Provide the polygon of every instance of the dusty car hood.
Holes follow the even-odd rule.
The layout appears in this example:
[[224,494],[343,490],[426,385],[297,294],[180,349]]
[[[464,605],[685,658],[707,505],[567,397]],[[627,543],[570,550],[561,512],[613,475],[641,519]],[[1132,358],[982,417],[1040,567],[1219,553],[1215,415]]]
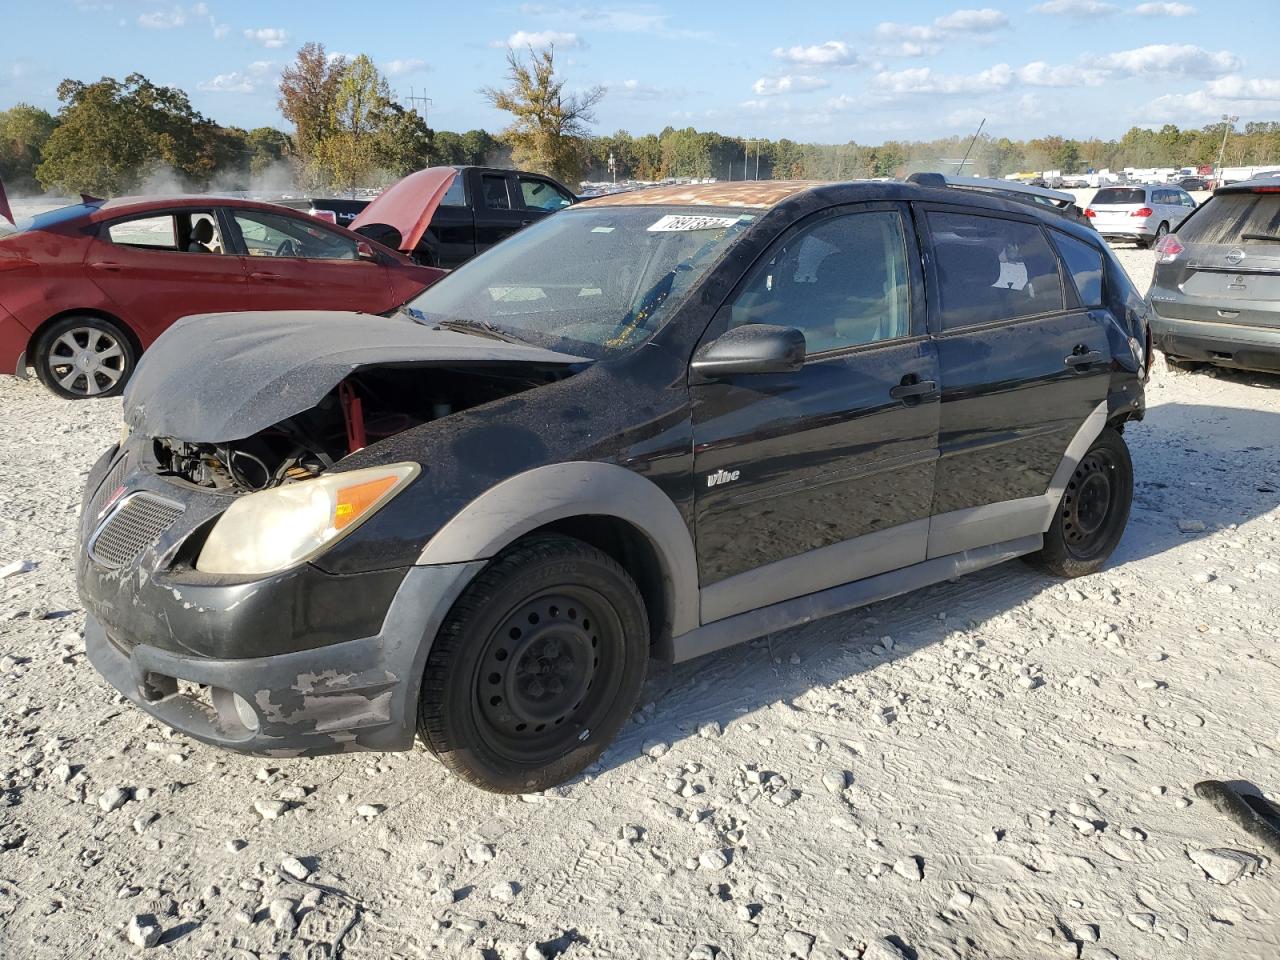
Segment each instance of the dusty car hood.
[[242,439],[316,405],[351,372],[369,366],[464,365],[471,363],[520,362],[555,366],[585,363],[586,359],[531,346],[429,327],[406,319],[329,310],[196,315],[177,322],[146,351],[123,396],[125,421],[131,429],[152,437],[169,437],[193,443],[224,443]]
[[432,167],[412,173],[398,181],[370,203],[349,225],[349,229],[356,231],[372,225],[388,225],[400,234],[399,250],[406,253],[413,251],[429,226],[437,208],[459,172],[451,167]]

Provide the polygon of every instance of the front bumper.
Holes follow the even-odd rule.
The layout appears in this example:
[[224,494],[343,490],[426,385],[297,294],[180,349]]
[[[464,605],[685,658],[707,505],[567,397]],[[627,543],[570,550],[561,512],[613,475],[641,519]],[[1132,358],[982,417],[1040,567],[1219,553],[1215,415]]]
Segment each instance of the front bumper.
[[26,377],[27,360],[26,353],[31,334],[4,306],[0,304],[0,373],[12,373],[22,378]]
[[[336,577],[306,563],[263,579],[238,579],[200,574],[183,561],[189,547],[227,506],[228,497],[177,486],[146,470],[127,467],[146,453],[136,445],[122,454],[113,448],[91,471],[85,498],[77,572],[79,591],[87,612],[86,646],[90,661],[115,688],[155,718],[199,740],[240,751],[275,756],[297,756],[357,750],[409,749],[415,734],[418,690],[432,642],[451,606],[484,561],[403,568]],[[142,492],[163,495],[183,505],[182,514],[123,566],[109,567],[90,554],[95,530],[113,514],[110,505]],[[113,489],[128,488],[128,495],[111,497]]]
[[238,751],[276,757],[296,757],[365,750],[405,750],[411,748],[416,730],[417,697],[429,647],[454,601],[484,562],[411,568],[391,604],[381,630],[376,635],[298,652],[251,658],[217,659],[180,654],[141,642],[131,646],[90,614],[86,627],[86,650],[91,663],[123,695],[156,719],[197,740]]
[[[1272,372],[1280,371],[1280,328],[1268,328],[1227,323],[1168,317],[1156,312],[1152,318],[1151,325],[1155,346],[1163,352],[1176,358],[1234,368]],[[1161,309],[1165,305],[1157,304],[1157,312]]]

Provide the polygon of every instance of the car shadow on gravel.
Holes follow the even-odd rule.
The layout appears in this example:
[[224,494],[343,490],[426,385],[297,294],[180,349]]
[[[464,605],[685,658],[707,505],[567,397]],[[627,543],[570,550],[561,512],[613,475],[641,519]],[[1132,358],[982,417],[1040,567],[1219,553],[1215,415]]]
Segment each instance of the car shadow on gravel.
[[[813,689],[848,681],[892,659],[903,658],[944,639],[951,630],[979,627],[1038,595],[1069,582],[1042,574],[1026,562],[1012,561],[971,575],[754,640],[683,664],[651,662],[640,710],[591,772],[597,773],[637,758],[648,746],[697,736],[699,727],[713,721],[721,726],[780,701],[790,702]],[[1093,594],[1103,587],[1108,573],[1266,514],[1280,505],[1280,463],[1273,451],[1280,450],[1280,413],[1204,404],[1168,403],[1151,408],[1145,421],[1127,430],[1135,466],[1135,498],[1126,534],[1101,575],[1080,581],[1080,589]],[[877,644],[884,635],[893,638],[891,650]]]

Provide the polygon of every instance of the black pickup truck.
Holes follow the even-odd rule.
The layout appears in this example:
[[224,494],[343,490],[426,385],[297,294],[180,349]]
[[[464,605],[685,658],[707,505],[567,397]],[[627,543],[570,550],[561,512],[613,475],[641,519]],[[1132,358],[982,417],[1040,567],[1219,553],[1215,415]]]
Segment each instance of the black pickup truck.
[[288,200],[283,203],[362,234],[409,255],[424,265],[454,268],[531,223],[576,202],[578,198],[566,186],[545,175],[487,167],[451,166],[429,168],[406,176],[373,201],[358,199],[332,199]]

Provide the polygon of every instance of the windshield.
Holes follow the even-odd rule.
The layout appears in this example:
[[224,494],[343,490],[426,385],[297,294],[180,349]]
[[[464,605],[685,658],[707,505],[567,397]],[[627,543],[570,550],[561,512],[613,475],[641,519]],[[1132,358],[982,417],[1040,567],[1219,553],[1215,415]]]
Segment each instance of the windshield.
[[33,230],[46,229],[87,215],[97,210],[99,206],[79,203],[40,213],[34,216],[18,219],[13,226],[0,219],[0,237],[23,233]]
[[1187,242],[1229,244],[1243,242],[1255,242],[1261,236],[1278,237],[1280,233],[1280,194],[1224,194],[1210,198],[1205,207],[1187,221],[1178,231],[1179,237]]
[[518,339],[596,359],[625,352],[645,341],[666,323],[676,306],[756,216],[738,209],[664,206],[586,206],[567,209],[513,236],[439,281],[406,306],[421,322],[476,324]]
[[1092,199],[1092,205],[1115,204],[1142,204],[1146,202],[1144,189],[1139,188],[1105,188],[1099,190]]

